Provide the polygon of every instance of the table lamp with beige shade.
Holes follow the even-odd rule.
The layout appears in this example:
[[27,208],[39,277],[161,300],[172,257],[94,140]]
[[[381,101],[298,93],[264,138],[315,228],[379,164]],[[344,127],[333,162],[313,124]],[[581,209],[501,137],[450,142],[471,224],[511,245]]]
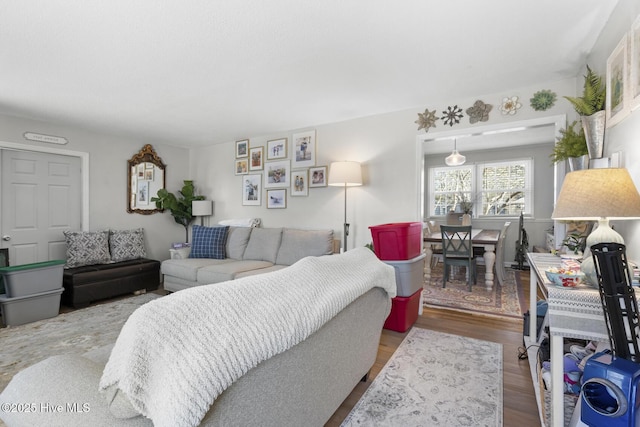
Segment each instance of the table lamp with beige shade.
[[581,265],[581,269],[592,286],[597,286],[597,278],[593,259],[591,255],[590,246],[599,243],[624,243],[623,237],[609,226],[609,220],[623,220],[640,219],[640,195],[627,169],[621,168],[603,168],[582,170],[571,172],[566,175],[551,218],[555,220],[569,220],[598,221],[598,227],[587,237],[584,258]]

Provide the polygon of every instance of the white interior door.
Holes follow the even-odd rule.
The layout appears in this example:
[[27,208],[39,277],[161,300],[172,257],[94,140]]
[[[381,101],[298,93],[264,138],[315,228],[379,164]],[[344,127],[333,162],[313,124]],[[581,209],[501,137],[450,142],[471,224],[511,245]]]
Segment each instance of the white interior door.
[[77,157],[27,151],[0,150],[2,169],[0,176],[1,182],[1,236],[0,247],[9,248],[9,258],[11,265],[17,265],[66,258],[66,247],[63,231],[69,229],[81,229],[81,159]]

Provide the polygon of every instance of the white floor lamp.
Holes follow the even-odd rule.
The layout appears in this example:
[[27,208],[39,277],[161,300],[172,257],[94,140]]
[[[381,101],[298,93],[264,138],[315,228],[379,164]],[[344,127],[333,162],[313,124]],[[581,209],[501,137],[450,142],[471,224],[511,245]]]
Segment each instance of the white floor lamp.
[[363,184],[362,179],[361,166],[359,162],[351,161],[332,162],[329,169],[328,186],[344,186],[344,213],[343,236],[344,240],[343,245],[343,251],[347,252],[347,241],[349,233],[349,224],[347,221],[347,187],[356,186],[360,186]]

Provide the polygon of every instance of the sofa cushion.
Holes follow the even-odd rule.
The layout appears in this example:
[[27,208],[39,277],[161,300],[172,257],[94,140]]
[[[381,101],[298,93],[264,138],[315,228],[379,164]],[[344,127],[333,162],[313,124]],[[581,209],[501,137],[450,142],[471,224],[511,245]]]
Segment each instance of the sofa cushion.
[[126,230],[111,230],[109,237],[109,247],[112,261],[118,262],[146,257],[143,229],[139,228],[140,229]]
[[259,270],[272,266],[273,264],[267,261],[253,260],[232,260],[232,262],[204,267],[200,268],[197,273],[197,282],[202,285],[216,283],[234,279],[239,274],[244,272],[258,269]]
[[280,246],[282,233],[282,228],[252,228],[251,234],[242,259],[249,260],[261,260],[275,263],[279,246]]
[[226,257],[238,260],[244,259],[243,256],[250,237],[252,228],[248,227],[239,227],[231,226],[228,231],[226,247]]
[[225,245],[229,226],[209,227],[194,225],[192,228],[192,243],[189,258],[200,258],[221,259],[225,259]]
[[282,233],[282,240],[275,263],[281,265],[290,265],[307,256],[319,256],[332,254],[333,250],[333,230],[305,230],[285,228]]
[[224,259],[220,260],[203,258],[195,259],[169,259],[162,262],[161,267],[161,273],[167,275],[193,282],[197,282],[197,273],[200,268],[212,265],[217,265],[235,261],[232,259]]
[[111,259],[109,251],[109,230],[97,231],[75,231],[67,230],[63,232],[65,237],[67,248],[67,260],[64,268],[72,268],[87,265],[109,263]]

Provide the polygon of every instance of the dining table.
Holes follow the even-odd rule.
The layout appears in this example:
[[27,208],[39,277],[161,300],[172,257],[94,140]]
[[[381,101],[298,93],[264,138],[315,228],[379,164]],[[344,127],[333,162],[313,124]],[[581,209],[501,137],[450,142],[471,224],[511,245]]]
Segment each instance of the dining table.
[[[494,284],[494,268],[496,257],[495,251],[500,238],[500,230],[486,229],[472,229],[471,238],[473,247],[483,248],[483,257],[485,265],[485,285],[488,290],[491,290]],[[425,251],[426,255],[425,264],[425,280],[430,282],[431,274],[431,261],[433,254],[433,250],[432,245],[442,243],[442,235],[440,231],[434,231],[423,236],[423,240],[425,244]]]

